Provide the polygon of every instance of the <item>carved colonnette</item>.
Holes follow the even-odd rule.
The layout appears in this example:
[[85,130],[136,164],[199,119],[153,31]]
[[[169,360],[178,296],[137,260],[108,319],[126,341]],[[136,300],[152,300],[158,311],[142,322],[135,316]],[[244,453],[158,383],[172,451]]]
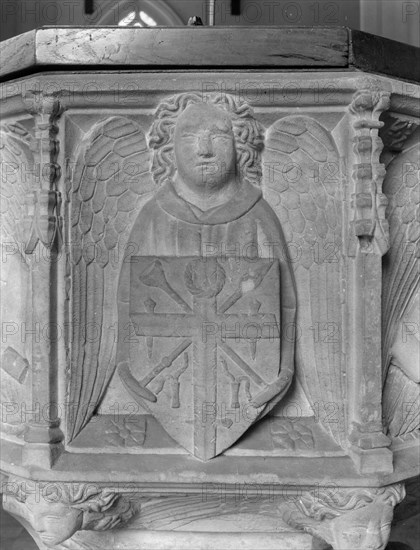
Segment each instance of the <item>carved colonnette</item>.
[[361,471],[392,471],[392,454],[387,448],[391,441],[383,434],[382,415],[381,316],[381,290],[382,256],[389,249],[388,223],[385,217],[385,209],[388,201],[382,190],[382,184],[385,173],[384,166],[379,162],[383,145],[379,135],[379,129],[383,126],[383,122],[379,120],[382,112],[389,108],[390,93],[372,85],[357,92],[349,108],[354,135],[353,140],[354,163],[352,168],[353,172],[354,190],[352,196],[353,218],[351,222],[354,235],[350,237],[349,254],[354,257],[353,274],[355,296],[352,317],[353,339],[351,345],[354,364],[360,366],[354,368],[354,401],[351,405],[351,451],[359,462]]
[[[415,402],[419,386],[405,346],[395,339],[404,326],[411,347],[417,342],[412,316],[416,304],[418,240],[415,185],[416,105],[398,80],[351,73],[293,73],[295,95],[290,94],[290,74],[273,71],[254,73],[211,71],[198,74],[161,71],[157,87],[155,73],[143,72],[119,74],[84,72],[51,76],[61,91],[52,95],[50,77],[38,75],[21,79],[5,99],[14,121],[3,124],[5,162],[16,162],[16,154],[41,167],[42,178],[24,179],[18,171],[9,171],[4,182],[7,259],[16,263],[15,246],[23,241],[20,293],[26,288],[33,301],[23,300],[18,319],[50,328],[22,345],[20,330],[6,339],[2,352],[8,420],[2,423],[6,453],[2,468],[8,474],[9,510],[36,531],[39,517],[66,512],[66,528],[48,523],[43,534],[33,533],[41,548],[104,548],[104,544],[185,548],[204,545],[204,532],[212,532],[211,548],[240,542],[250,549],[263,534],[266,548],[346,546],[349,540],[362,547],[385,548],[393,507],[405,496],[401,481],[415,474],[416,465],[405,467],[416,451],[416,419],[393,414],[401,400]],[[35,511],[34,492],[44,492],[51,483],[61,496]],[[408,266],[398,271],[401,239],[409,242]],[[15,413],[16,401],[31,402],[32,416]],[[20,194],[29,199],[9,218]],[[405,180],[397,178],[401,165],[408,167]],[[263,92],[255,97],[247,92],[258,84]],[[399,128],[406,137],[391,138]]]

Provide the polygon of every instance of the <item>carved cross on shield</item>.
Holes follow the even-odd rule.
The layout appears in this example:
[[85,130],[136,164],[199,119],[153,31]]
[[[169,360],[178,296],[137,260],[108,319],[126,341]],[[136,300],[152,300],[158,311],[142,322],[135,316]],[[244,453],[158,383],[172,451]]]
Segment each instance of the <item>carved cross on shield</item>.
[[130,320],[141,341],[131,353],[130,369],[136,377],[131,379],[131,391],[156,418],[171,436],[197,458],[207,460],[221,453],[235,442],[261,414],[263,407],[256,408],[252,403],[252,397],[277,380],[280,361],[280,288],[278,260],[271,259],[172,257],[132,257],[130,280]]

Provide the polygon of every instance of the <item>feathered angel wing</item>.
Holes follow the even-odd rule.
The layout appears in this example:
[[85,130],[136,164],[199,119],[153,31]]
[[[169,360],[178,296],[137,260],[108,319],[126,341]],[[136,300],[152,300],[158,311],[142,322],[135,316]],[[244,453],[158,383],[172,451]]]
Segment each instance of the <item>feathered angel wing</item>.
[[[0,244],[2,252],[2,261],[0,267],[0,297],[2,322],[21,323],[28,319],[30,311],[30,303],[27,299],[30,264],[28,255],[25,253],[31,231],[32,220],[30,208],[34,204],[29,192],[33,192],[34,160],[31,148],[33,138],[21,124],[5,124],[0,127],[0,162],[1,178],[0,201]],[[0,343],[3,369],[9,362],[19,373],[19,362],[26,363],[26,357],[30,358],[31,349],[29,341],[21,337],[20,330]],[[9,401],[13,395],[23,401],[31,382],[28,376],[24,384],[7,383],[7,378],[2,381],[2,391]],[[14,355],[13,361],[7,361],[5,354],[10,354]]]
[[118,331],[117,324],[117,288],[120,269],[124,259],[132,226],[147,193],[153,188],[150,172],[150,159],[144,133],[136,123],[123,117],[112,117],[95,125],[79,145],[71,193],[71,258],[72,304],[72,344],[68,391],[70,402],[77,405],[76,413],[68,422],[68,436],[70,441],[84,428],[97,408],[115,368],[115,356]]
[[[383,297],[382,301],[383,321],[383,339],[384,381],[391,358],[393,346],[398,338],[404,338],[401,325],[402,318],[408,306],[420,289],[420,271],[419,267],[420,247],[420,197],[418,164],[420,149],[417,142],[399,155],[389,164],[383,186],[384,191],[389,201],[387,209],[387,217],[389,224],[390,246],[383,263]],[[413,357],[414,362],[419,358]]]
[[387,217],[389,224],[390,247],[383,261],[382,327],[383,339],[383,379],[384,383],[383,412],[389,434],[394,437],[401,436],[418,430],[419,424],[418,402],[419,389],[420,336],[418,332],[420,277],[419,259],[420,255],[420,192],[418,178],[419,143],[418,142],[401,153],[389,164],[383,187],[385,193],[388,198]]
[[34,160],[31,145],[32,138],[25,128],[18,123],[1,125],[0,130],[1,187],[0,208],[2,221],[1,226],[1,237],[2,243],[13,244],[17,253],[23,253],[28,235],[28,220],[25,202],[28,193],[31,189],[30,175],[34,167]]
[[341,169],[339,157],[331,135],[316,121],[306,116],[288,116],[277,121],[267,130],[263,164],[264,185],[267,191],[267,197],[279,218],[282,225],[295,275],[297,291],[296,370],[317,417],[338,444],[342,444],[345,432],[343,413],[341,407],[343,390],[342,361],[342,317],[341,260],[342,237],[341,214]]

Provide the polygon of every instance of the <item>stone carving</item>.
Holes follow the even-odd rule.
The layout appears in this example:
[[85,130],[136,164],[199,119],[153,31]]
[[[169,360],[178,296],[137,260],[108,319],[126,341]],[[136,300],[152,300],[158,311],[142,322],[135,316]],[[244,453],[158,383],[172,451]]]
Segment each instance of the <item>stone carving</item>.
[[33,253],[39,241],[47,248],[51,248],[61,230],[62,221],[61,216],[61,195],[57,189],[57,183],[61,175],[61,168],[57,161],[59,150],[58,129],[57,122],[62,112],[62,108],[55,96],[47,96],[40,92],[28,92],[23,98],[30,112],[34,115],[35,123],[35,134],[32,145],[39,172],[36,184],[32,186],[30,199],[27,203],[32,205],[33,210],[28,220],[28,239],[25,252],[29,254]]
[[272,418],[270,421],[270,430],[271,430],[273,446],[281,448],[297,450],[302,450],[314,448],[314,438],[311,428],[298,420],[293,420]]
[[127,522],[135,515],[136,509],[127,498],[118,494],[110,489],[102,489],[95,484],[45,483],[38,483],[15,478],[11,478],[7,481],[4,502],[4,508],[11,514],[28,523],[42,543],[48,548],[56,548],[61,543],[69,539],[79,530],[103,531],[111,529]]
[[0,271],[2,335],[1,348],[1,387],[2,407],[1,430],[13,435],[22,436],[25,430],[25,415],[22,416],[22,404],[29,404],[31,395],[30,391],[31,377],[29,373],[29,363],[27,359],[31,357],[31,346],[23,340],[17,328],[28,320],[30,308],[29,286],[31,265],[30,258],[24,253],[29,239],[31,220],[31,189],[35,166],[33,154],[33,137],[24,126],[18,123],[10,123],[0,126],[0,158],[1,176],[0,209],[1,214],[0,235],[2,262]]
[[[134,381],[127,364],[120,364],[120,374],[129,392],[134,396],[147,401],[147,407],[175,439],[192,452],[191,442],[194,441],[195,456],[206,459],[218,454],[235,441],[247,425],[253,423],[260,414],[267,395],[276,392],[280,354],[278,321],[280,314],[279,298],[280,294],[278,264],[270,259],[259,259],[251,263],[236,257],[226,261],[213,257],[201,259],[194,257],[175,258],[165,257],[165,269],[160,258],[133,256],[131,270],[130,317],[137,335],[171,338],[173,348],[153,367],[145,366],[140,384]],[[166,294],[182,308],[182,313],[160,313],[144,313],[139,310],[148,292],[152,292],[154,302],[162,302],[162,292]],[[234,342],[254,342],[257,335],[261,346],[266,339],[271,347],[271,355],[264,354],[265,368],[260,367],[261,355],[252,357],[253,353]],[[244,305],[237,305],[242,298],[254,299],[256,293],[265,304],[265,311],[252,315]],[[194,424],[191,433],[184,425],[191,422],[191,399],[198,403],[194,408]],[[183,376],[184,382],[181,386],[179,380],[189,365],[188,352],[190,345],[192,349],[191,369]],[[178,295],[167,280],[175,281],[178,288],[184,286],[183,292]],[[158,398],[156,394],[162,391],[168,375],[169,389]],[[154,381],[159,385],[155,394],[146,387]],[[168,411],[168,403],[179,411]],[[182,354],[185,360],[180,364],[177,360]],[[183,286],[178,280],[183,273]],[[237,373],[236,378],[229,370]]]
[[[343,447],[347,442],[345,417],[338,405],[344,392],[342,326],[342,306],[344,299],[342,287],[343,267],[341,263],[343,235],[340,219],[342,214],[341,181],[343,176],[339,155],[331,134],[317,121],[307,116],[286,116],[273,124],[267,131],[264,159],[264,183],[273,197],[276,212],[284,229],[286,241],[293,244],[292,261],[298,290],[297,299],[297,328],[305,328],[296,340],[296,365],[297,375],[312,405],[318,404],[323,410],[332,407],[334,413],[332,418],[325,414],[320,420],[332,438]],[[318,326],[324,329],[321,336],[311,331],[309,327],[316,331]]]
[[353,217],[349,239],[348,253],[353,259],[351,263],[353,275],[350,279],[350,284],[355,293],[350,322],[355,326],[353,343],[354,349],[352,364],[361,366],[350,379],[351,393],[350,397],[352,413],[350,420],[350,453],[361,474],[376,471],[389,472],[393,471],[392,455],[388,448],[391,442],[383,433],[382,416],[382,374],[377,358],[381,356],[381,310],[380,306],[381,294],[381,286],[378,282],[382,268],[382,258],[389,247],[389,228],[385,213],[388,201],[382,190],[382,184],[385,173],[385,167],[380,161],[383,144],[378,131],[385,124],[378,118],[390,106],[390,92],[381,90],[379,82],[362,80],[360,90],[354,94],[352,102],[349,107],[350,123],[352,127],[353,143],[352,202]]
[[390,229],[390,248],[384,259],[383,270],[383,293],[382,297],[383,319],[383,376],[385,381],[384,392],[384,415],[389,434],[394,437],[401,436],[417,432],[420,424],[419,398],[420,394],[420,343],[418,325],[420,302],[420,273],[418,267],[420,255],[420,225],[419,215],[420,207],[418,159],[419,155],[419,144],[418,139],[401,152],[389,165],[383,188],[389,200],[387,211]]
[[27,403],[29,398],[28,384],[27,383],[28,378],[29,364],[26,358],[22,357],[17,351],[9,346],[6,348],[1,357],[1,384],[0,389],[2,408],[2,415],[0,425],[1,430],[7,433],[19,436],[23,435],[26,427],[22,417],[21,405]]
[[384,145],[384,150],[381,157],[381,161],[387,166],[406,146],[406,144],[411,136],[417,131],[420,126],[413,121],[395,117],[387,113],[383,118],[384,124],[379,133]]
[[[385,210],[387,203],[386,197],[382,192],[382,183],[385,173],[384,167],[379,160],[383,145],[377,131],[385,124],[378,120],[382,112],[388,109],[390,100],[388,92],[365,89],[356,93],[350,106],[349,110],[353,118],[353,126],[355,134],[353,140],[356,163],[353,167],[353,175],[355,182],[355,192],[353,200],[354,217],[353,221],[354,233],[358,238],[361,246],[367,248],[372,240],[379,249],[380,253],[384,254],[388,248],[388,224],[385,217]],[[355,240],[350,240],[350,254],[355,255]]]
[[303,530],[327,542],[334,550],[365,549],[385,550],[390,533],[394,507],[404,498],[405,492],[402,484],[396,484],[391,486],[378,489],[358,488],[347,489],[335,487],[308,492],[303,495],[296,503],[297,512],[288,510],[283,518],[292,526]]
[[35,172],[35,162],[33,154],[34,138],[19,122],[0,126],[1,143],[0,147],[2,172],[1,201],[2,224],[1,225],[3,246],[14,243],[19,254],[24,252],[30,239],[33,209],[32,200],[31,178]]
[[128,447],[134,447],[143,445],[146,437],[147,425],[146,419],[142,417],[134,417],[133,419],[129,417],[122,417],[115,420],[111,420],[111,426],[105,430],[105,439],[107,443],[117,446]]
[[383,396],[383,407],[384,421],[389,435],[394,438],[401,438],[405,440],[412,437],[419,438],[420,418],[420,410],[419,405],[420,393],[419,380],[411,378],[412,374],[401,368],[391,360],[387,373]]
[[[130,242],[135,243],[138,251],[131,259],[131,271],[127,263],[122,266],[119,284],[119,327],[130,327],[134,333],[148,340],[143,348],[138,342],[128,343],[121,332],[118,339],[117,362],[121,378],[133,397],[156,416],[171,436],[198,458],[208,460],[229,447],[254,422],[285,394],[291,382],[294,368],[294,342],[279,327],[293,323],[295,318],[295,288],[289,265],[276,251],[270,254],[266,243],[275,243],[286,251],[283,235],[275,214],[264,200],[257,186],[260,181],[262,130],[248,106],[228,95],[211,97],[206,104],[196,94],[181,94],[168,99],[158,107],[148,141],[154,151],[152,172],[159,189],[141,210],[131,232]],[[226,383],[226,362],[237,377],[244,374],[247,379],[241,387]],[[149,363],[155,340],[159,340],[159,360],[153,368]],[[186,353],[190,367],[183,371],[178,359]],[[163,378],[167,373],[173,377],[168,389]],[[141,381],[137,383],[132,371],[140,373]],[[147,387],[154,380],[155,392]]]
[[[139,211],[143,194],[150,190],[149,155],[144,134],[137,124],[123,117],[113,117],[97,123],[80,143],[76,153],[77,162],[74,174],[68,184],[72,186],[67,205],[71,210],[72,227],[71,240],[78,245],[72,248],[68,259],[72,285],[69,295],[72,318],[76,320],[71,326],[72,347],[68,383],[69,400],[77,405],[74,416],[67,419],[67,436],[70,441],[76,437],[91,418],[115,370],[117,306],[116,297],[120,267],[132,245],[128,241],[131,227]],[[89,327],[100,327],[97,339],[89,333]]]
[[[22,326],[43,326],[50,321],[50,305],[55,299],[55,288],[53,283],[55,279],[57,254],[60,242],[61,209],[61,199],[57,186],[60,175],[60,168],[56,161],[59,150],[57,120],[62,110],[56,97],[45,95],[39,91],[22,95],[22,100],[33,117],[30,122],[26,119],[21,123],[7,124],[1,128],[1,142],[2,168],[7,166],[6,178],[2,178],[2,234],[2,239],[6,241],[6,247],[15,246],[14,257],[6,268],[7,285],[15,284],[14,295],[19,303],[12,319]],[[13,348],[23,357],[30,356],[31,372],[30,386],[39,390],[36,399],[28,387],[24,400],[18,404],[33,412],[24,416],[26,425],[24,437],[27,444],[23,452],[24,462],[29,455],[32,461],[51,465],[62,448],[60,444],[63,434],[59,428],[60,420],[54,414],[40,415],[36,413],[36,403],[41,403],[52,411],[48,404],[57,401],[55,381],[46,366],[55,360],[54,342],[56,338],[53,327],[49,338],[32,337],[25,348],[23,338],[19,344],[13,340]],[[16,259],[20,254],[23,264],[16,269]],[[9,287],[6,310],[11,300]],[[29,447],[33,442],[37,448],[30,452]],[[20,299],[26,305],[21,308]],[[33,134],[26,128],[33,128]],[[37,250],[38,256],[33,254]]]
[[[411,77],[415,50],[356,32],[330,29],[183,29],[138,30],[110,29],[67,29],[34,31],[0,46],[1,52],[13,52],[3,70],[1,138],[2,336],[0,345],[2,410],[1,475],[29,477],[11,480],[5,506],[28,528],[41,550],[124,548],[292,548],[379,549],[385,546],[394,505],[405,495],[400,483],[418,473],[419,424],[418,321],[419,296],[418,89]],[[399,519],[416,512],[414,493],[408,502]],[[393,55],[373,55],[379,48]]]

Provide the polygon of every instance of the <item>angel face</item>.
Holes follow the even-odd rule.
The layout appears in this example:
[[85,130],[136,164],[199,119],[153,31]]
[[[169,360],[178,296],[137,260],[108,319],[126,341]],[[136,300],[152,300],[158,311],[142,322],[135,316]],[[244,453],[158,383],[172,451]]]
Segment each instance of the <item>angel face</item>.
[[236,174],[236,157],[235,144],[231,120],[228,114],[213,106],[202,103],[191,105],[180,115],[176,124],[174,138],[174,149],[177,171],[183,183],[196,192],[219,189],[225,185]]
[[66,540],[82,527],[83,519],[83,511],[71,507],[60,502],[49,502],[42,499],[38,500],[31,496],[29,496],[26,503],[32,517],[31,522],[43,543],[48,547],[56,545]]
[[331,522],[331,528],[333,536],[333,546],[339,550],[346,550],[350,548],[362,548],[368,550],[381,550],[385,549],[390,535],[391,525],[393,514],[393,506],[379,503],[373,503],[356,510],[344,514]]

